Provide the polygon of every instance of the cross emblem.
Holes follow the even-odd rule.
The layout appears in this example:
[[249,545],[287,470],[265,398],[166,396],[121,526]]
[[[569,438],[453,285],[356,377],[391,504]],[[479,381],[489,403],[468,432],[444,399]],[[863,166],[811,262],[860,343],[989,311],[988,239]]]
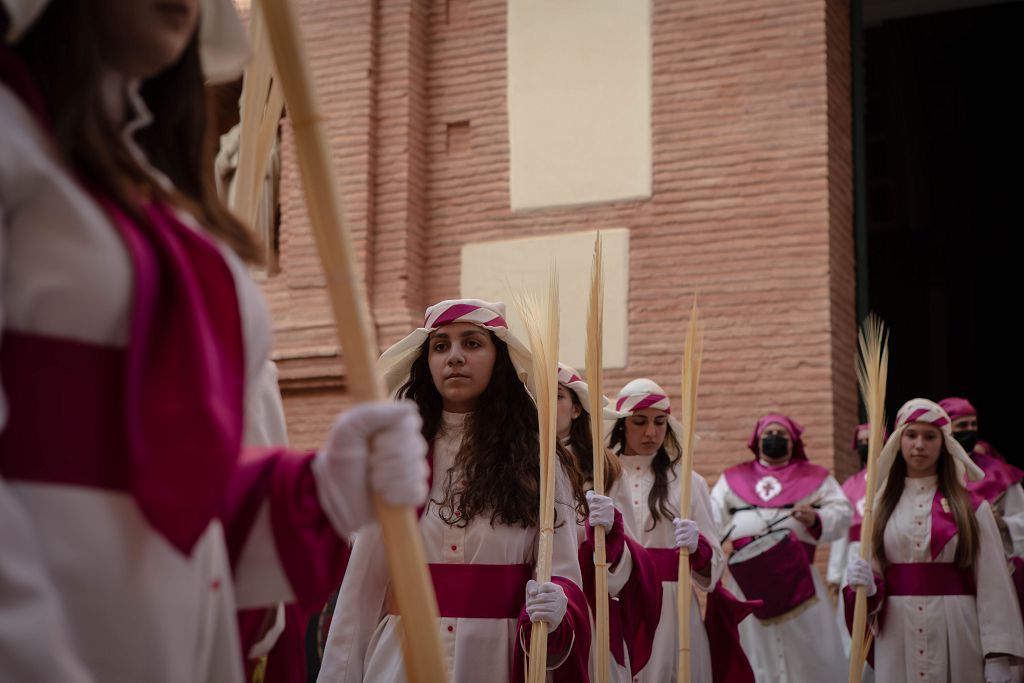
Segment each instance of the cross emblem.
[[782,491],[782,486],[778,479],[769,475],[760,479],[755,486],[755,490],[761,499],[766,502],[777,496]]

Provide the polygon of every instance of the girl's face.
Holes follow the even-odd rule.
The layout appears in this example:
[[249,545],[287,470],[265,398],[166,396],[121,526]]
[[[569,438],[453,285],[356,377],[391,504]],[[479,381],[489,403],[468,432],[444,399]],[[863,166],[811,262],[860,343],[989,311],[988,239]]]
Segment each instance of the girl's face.
[[651,408],[647,408],[636,412],[625,419],[624,425],[626,446],[625,444],[625,455],[655,455],[664,443],[668,427],[668,416],[664,411]]
[[906,464],[908,478],[917,478],[930,476],[936,474],[938,460],[942,451],[943,438],[939,429],[931,424],[919,422],[915,422],[907,426],[901,436],[900,450]]
[[450,412],[469,412],[475,409],[477,401],[490,382],[496,358],[497,349],[487,330],[471,323],[453,323],[437,329],[431,334],[428,349],[428,363],[434,385],[442,397],[443,409]]
[[178,61],[196,30],[199,18],[199,0],[93,0],[97,20],[98,38],[102,56],[107,66],[126,77],[146,79],[155,76]]
[[557,394],[557,405],[556,426],[557,436],[560,438],[565,438],[569,436],[573,420],[577,419],[581,415],[582,408],[573,402],[573,394],[572,390],[559,383]]

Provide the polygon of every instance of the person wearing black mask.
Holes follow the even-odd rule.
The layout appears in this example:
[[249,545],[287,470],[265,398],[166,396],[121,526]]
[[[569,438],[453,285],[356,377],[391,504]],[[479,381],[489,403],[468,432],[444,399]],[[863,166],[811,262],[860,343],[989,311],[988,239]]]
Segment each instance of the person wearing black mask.
[[938,403],[949,414],[953,437],[961,444],[974,462],[986,474],[982,480],[967,482],[967,489],[974,495],[984,498],[989,502],[1003,541],[1005,554],[1014,568],[1012,574],[1024,614],[1024,489],[1021,482],[1024,477],[1024,471],[1008,463],[992,445],[978,437],[978,427],[979,423],[977,411],[967,399],[949,396]]
[[824,582],[812,564],[818,542],[831,542],[846,535],[853,509],[839,485],[825,467],[808,462],[801,436],[804,429],[787,415],[768,414],[759,420],[747,445],[755,458],[727,469],[714,486],[710,496],[717,523],[734,546],[729,565],[732,576],[726,587],[742,599],[761,599],[765,603],[739,625],[740,639],[758,681],[787,681],[797,683],[844,680],[845,672],[842,644]]

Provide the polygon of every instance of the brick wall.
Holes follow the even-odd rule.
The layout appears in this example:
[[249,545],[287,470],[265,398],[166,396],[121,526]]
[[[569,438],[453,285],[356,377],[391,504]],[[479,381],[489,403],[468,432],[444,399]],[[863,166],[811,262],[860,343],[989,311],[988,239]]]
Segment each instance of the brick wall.
[[[853,360],[855,330],[847,3],[812,0],[768,4],[751,0],[726,3],[655,0],[653,12],[653,195],[649,200],[515,213],[508,210],[508,155],[505,66],[505,3],[498,0],[452,0],[428,3],[384,0],[375,4],[305,0],[299,3],[352,224],[360,248],[382,345],[404,336],[428,303],[458,295],[460,248],[465,242],[623,226],[631,229],[630,367],[608,372],[604,381],[615,390],[632,377],[649,375],[677,397],[683,331],[692,293],[698,292],[706,325],[705,360],[699,402],[698,470],[712,481],[724,467],[749,457],[744,445],[757,416],[780,409],[804,424],[811,460],[833,467],[835,454],[844,459],[857,412]],[[292,439],[297,445],[315,446],[343,400],[344,387],[300,195],[290,136],[285,135],[282,273],[266,283],[278,330],[276,346]],[[844,473],[850,470],[846,459],[836,461]]]

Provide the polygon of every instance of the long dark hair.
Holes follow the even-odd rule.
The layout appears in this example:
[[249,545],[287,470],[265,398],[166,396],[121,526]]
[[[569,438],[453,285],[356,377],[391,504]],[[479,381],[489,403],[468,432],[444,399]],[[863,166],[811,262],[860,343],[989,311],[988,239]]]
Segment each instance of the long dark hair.
[[[452,468],[445,475],[442,499],[431,501],[438,505],[441,518],[449,525],[465,527],[475,516],[489,513],[490,522],[525,528],[538,525],[539,505],[539,442],[537,409],[516,371],[505,343],[489,331],[497,351],[489,384],[478,399],[474,411],[467,419],[463,441]],[[410,399],[418,405],[423,422],[423,436],[430,443],[437,437],[442,421],[442,399],[432,380],[428,359],[430,341],[429,337],[421,347],[419,355],[412,365],[409,379],[397,392],[398,397]],[[581,476],[571,455],[558,444],[558,455],[572,485],[574,502],[562,501],[578,510],[581,502]],[[455,482],[456,474],[468,482],[465,487]]]
[[[979,535],[978,526],[969,494],[958,478],[954,459],[943,442],[937,468],[938,488],[949,504],[958,532],[957,545],[953,562],[960,568],[966,570],[973,570],[979,547]],[[885,528],[904,490],[907,471],[904,458],[898,453],[891,469],[880,501],[871,539],[874,554],[883,569],[887,563],[884,542]]]
[[177,63],[144,83],[140,93],[154,117],[153,123],[135,135],[149,162],[169,178],[175,187],[169,192],[140,165],[123,142],[117,123],[111,120],[103,100],[101,84],[103,70],[96,29],[96,3],[79,0],[52,0],[38,19],[13,47],[32,74],[51,118],[56,145],[67,164],[94,189],[137,222],[145,221],[141,204],[153,198],[189,211],[211,234],[228,244],[241,258],[254,263],[260,261],[260,251],[254,236],[227,208],[217,194],[213,175],[214,133],[208,125],[208,103],[199,57],[198,28]]
[[[665,439],[652,460],[651,465],[655,480],[648,498],[648,504],[652,517],[652,530],[662,518],[670,520],[678,514],[668,503],[670,476],[672,474],[671,480],[677,479],[672,469],[681,459],[682,449],[671,427],[667,427]],[[630,417],[625,417],[617,419],[609,437],[609,447],[623,454],[626,446],[625,429],[625,421]]]
[[[562,385],[568,393],[571,399],[573,407],[579,408],[579,415],[571,421],[568,443],[584,482],[593,480],[593,468],[591,422],[590,414],[585,409],[576,393],[568,386]],[[621,473],[621,466],[616,456],[611,454],[606,451],[604,460],[605,466],[604,474],[606,491],[610,490]]]

